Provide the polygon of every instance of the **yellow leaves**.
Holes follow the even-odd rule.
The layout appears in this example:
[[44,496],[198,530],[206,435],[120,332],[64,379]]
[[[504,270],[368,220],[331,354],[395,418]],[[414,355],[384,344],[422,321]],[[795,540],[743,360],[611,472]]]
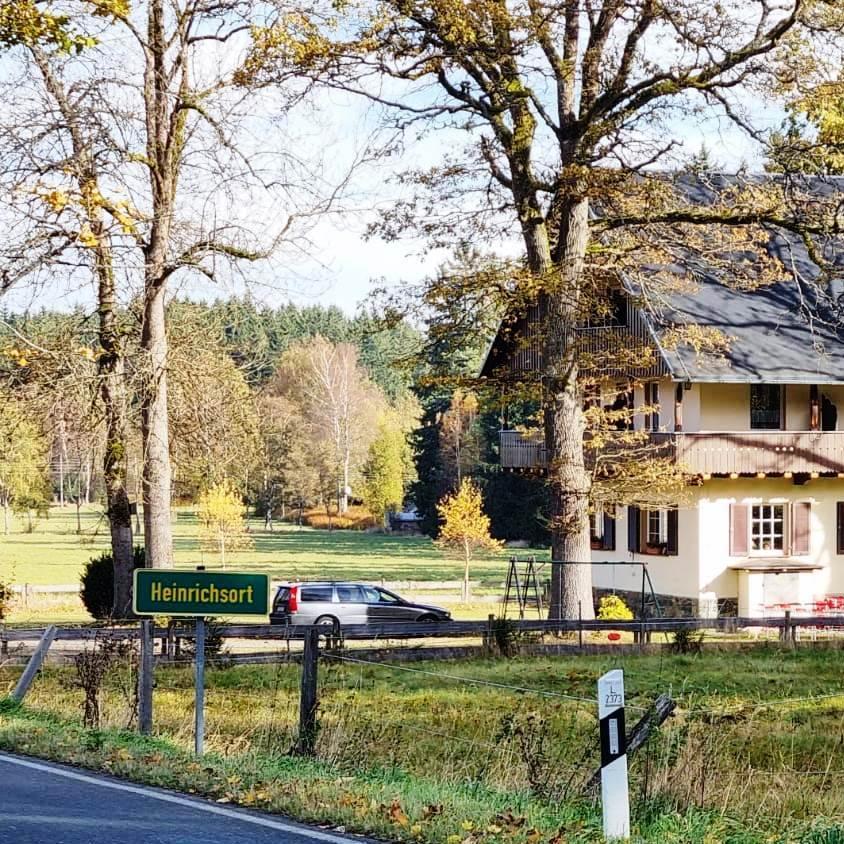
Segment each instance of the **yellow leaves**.
[[45,202],[51,209],[57,213],[60,213],[67,205],[70,200],[69,196],[63,191],[58,189],[54,189],[41,196]]
[[500,547],[501,543],[490,536],[490,519],[483,511],[482,497],[479,488],[470,480],[464,478],[457,493],[446,496],[437,506],[438,513],[443,523],[437,543],[444,547],[481,548],[492,550]]
[[87,224],[84,224],[80,230],[77,237],[78,242],[83,246],[90,248],[95,248],[98,244],[97,238]]
[[462,838],[460,835],[452,834],[446,838],[446,844],[460,844]]
[[0,352],[1,355],[9,360],[13,364],[22,368],[26,367],[30,365],[30,358],[36,358],[39,352],[35,349],[26,350],[13,347],[8,347]]
[[115,19],[124,18],[128,16],[130,11],[130,5],[129,0],[86,0],[93,8],[93,15]]

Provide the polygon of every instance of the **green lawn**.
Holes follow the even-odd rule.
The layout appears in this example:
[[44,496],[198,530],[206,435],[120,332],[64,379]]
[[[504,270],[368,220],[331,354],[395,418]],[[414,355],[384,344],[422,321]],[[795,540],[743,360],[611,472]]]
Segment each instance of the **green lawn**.
[[[227,554],[227,567],[266,571],[278,578],[354,578],[427,581],[460,580],[463,566],[456,560],[446,558],[427,537],[393,536],[350,531],[326,531],[280,524],[272,534],[263,530],[263,522],[252,520],[250,526],[254,548]],[[0,579],[20,584],[51,585],[76,583],[86,559],[108,547],[108,526],[99,509],[87,508],[82,512],[82,534],[76,534],[75,509],[53,507],[48,518],[39,519],[34,533],[23,533],[23,524],[15,521],[12,533],[0,537]],[[219,566],[218,556],[200,548],[197,519],[192,511],[179,509],[173,523],[176,566],[205,565],[211,569]],[[472,578],[489,587],[499,586],[505,580],[507,552],[491,557],[486,557],[473,564]]]

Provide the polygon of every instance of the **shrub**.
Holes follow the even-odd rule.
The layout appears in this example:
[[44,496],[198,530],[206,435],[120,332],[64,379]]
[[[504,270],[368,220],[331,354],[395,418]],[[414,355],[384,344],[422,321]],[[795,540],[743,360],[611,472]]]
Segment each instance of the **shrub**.
[[701,653],[704,635],[704,631],[696,631],[688,627],[678,628],[673,634],[673,638],[670,646],[672,653],[683,654]]
[[[217,619],[210,617],[206,619],[205,654],[207,663],[215,667],[222,668],[228,667],[232,664],[228,654],[224,649],[224,638],[221,634],[221,629],[224,625]],[[181,649],[183,656],[191,660],[195,660],[196,652],[196,639],[183,639]],[[194,623],[192,622],[187,625],[190,629],[194,629]]]
[[349,507],[345,514],[332,514],[329,518],[324,509],[316,508],[305,511],[302,517],[302,522],[306,525],[318,529],[351,530],[364,530],[377,526],[376,521],[370,512],[365,508],[358,505],[354,505]]
[[610,595],[601,598],[597,615],[598,619],[604,621],[628,621],[634,619],[634,614],[631,609],[627,606],[623,599],[615,595]]
[[[80,597],[88,613],[97,620],[104,620],[110,618],[113,610],[114,582],[113,555],[109,552],[103,552],[100,556],[91,558],[85,566],[80,579]],[[145,564],[145,552],[143,547],[137,545],[133,551],[133,569],[142,568]]]
[[0,581],[0,622],[4,619],[9,612],[14,595],[11,584]]

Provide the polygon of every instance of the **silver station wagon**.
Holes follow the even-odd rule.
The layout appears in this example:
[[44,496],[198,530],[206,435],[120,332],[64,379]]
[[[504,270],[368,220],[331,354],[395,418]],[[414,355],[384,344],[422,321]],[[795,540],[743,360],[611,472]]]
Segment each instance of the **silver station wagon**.
[[342,625],[405,622],[429,622],[450,621],[451,614],[443,608],[410,602],[384,588],[360,583],[346,582],[311,582],[307,583],[285,584],[278,587],[273,602],[270,618],[271,624],[302,625],[308,626],[315,625],[324,626],[336,631]]

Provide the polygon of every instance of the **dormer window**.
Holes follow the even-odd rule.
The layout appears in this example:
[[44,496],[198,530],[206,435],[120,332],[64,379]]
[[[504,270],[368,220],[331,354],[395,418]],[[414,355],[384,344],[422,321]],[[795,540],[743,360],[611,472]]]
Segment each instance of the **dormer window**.
[[756,430],[778,430],[782,429],[783,409],[783,391],[781,385],[771,384],[750,384],[750,428]]

